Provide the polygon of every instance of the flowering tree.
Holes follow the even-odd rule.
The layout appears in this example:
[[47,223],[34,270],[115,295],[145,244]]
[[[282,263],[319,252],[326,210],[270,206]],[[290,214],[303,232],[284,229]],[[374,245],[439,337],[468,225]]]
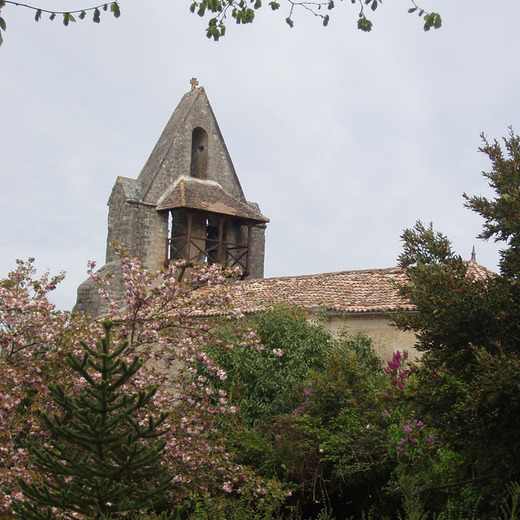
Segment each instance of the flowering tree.
[[45,408],[48,400],[47,382],[59,371],[59,359],[70,335],[83,329],[85,321],[79,317],[71,318],[70,314],[57,311],[46,297],[64,277],[64,272],[51,278],[48,272],[39,278],[35,278],[34,259],[26,261],[17,261],[17,267],[0,284],[0,515],[8,509],[12,498],[18,494],[17,478],[31,473],[34,469],[28,458],[25,443],[26,438],[40,438],[43,434],[41,426],[35,415],[36,408]]
[[[132,380],[133,390],[143,391],[151,384],[158,386],[152,409],[158,412],[170,412],[163,426],[167,429],[164,461],[172,477],[168,499],[175,501],[195,491],[200,495],[219,488],[225,494],[250,488],[252,494],[260,495],[270,491],[270,484],[256,478],[246,469],[234,464],[214,426],[217,417],[237,411],[228,404],[226,391],[216,391],[208,382],[208,374],[225,381],[227,374],[206,353],[206,345],[220,345],[215,332],[222,320],[229,322],[242,318],[240,311],[232,307],[232,300],[227,287],[229,274],[216,265],[194,268],[183,283],[178,283],[178,270],[187,267],[179,264],[158,273],[149,273],[138,259],[129,256],[119,247],[126,294],[122,302],[109,301],[109,314],[114,322],[113,335],[119,340],[128,342],[128,356],[139,355],[145,364]],[[16,483],[16,477],[41,478],[30,462],[24,444],[24,437],[45,441],[46,431],[35,417],[35,410],[53,411],[47,387],[57,376],[74,396],[80,392],[77,377],[63,371],[63,360],[67,352],[78,355],[82,349],[77,338],[82,338],[88,347],[94,349],[96,340],[102,332],[101,322],[84,317],[57,312],[47,300],[47,294],[62,277],[32,281],[34,271],[31,264],[20,262],[18,268],[2,284],[1,315],[2,321],[2,356],[0,360],[0,380],[3,408],[1,442],[0,498],[2,510],[7,510],[13,497],[20,498],[20,491]],[[109,299],[110,280],[100,280],[91,267],[90,274],[99,285],[100,292]],[[257,344],[257,339],[247,335],[242,341]],[[219,316],[213,320],[206,317],[211,314]]]

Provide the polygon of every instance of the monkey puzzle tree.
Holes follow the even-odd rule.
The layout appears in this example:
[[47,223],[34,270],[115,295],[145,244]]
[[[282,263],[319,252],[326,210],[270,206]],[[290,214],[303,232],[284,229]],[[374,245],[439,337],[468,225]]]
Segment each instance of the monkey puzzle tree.
[[164,426],[167,413],[161,413],[155,418],[147,414],[147,408],[156,391],[156,386],[139,391],[131,390],[127,385],[142,366],[142,360],[136,356],[130,361],[125,360],[129,346],[125,340],[116,347],[112,345],[110,336],[111,322],[104,322],[105,337],[98,341],[94,348],[82,341],[84,352],[81,358],[68,353],[66,362],[83,382],[80,393],[67,393],[58,383],[49,386],[51,396],[61,413],[51,415],[42,412],[41,417],[50,434],[43,445],[33,444],[29,447],[44,480],[30,483],[20,482],[26,500],[14,502],[13,508],[21,519],[54,519],[58,513],[66,518],[78,518],[77,514],[90,518],[98,518],[116,513],[136,512],[159,506],[165,501],[171,478],[162,458],[166,441],[160,439],[168,431]]

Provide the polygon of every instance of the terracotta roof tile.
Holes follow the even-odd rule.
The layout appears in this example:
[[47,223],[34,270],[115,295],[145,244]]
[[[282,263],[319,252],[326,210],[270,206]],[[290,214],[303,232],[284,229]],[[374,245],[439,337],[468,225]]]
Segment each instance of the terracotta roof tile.
[[368,313],[394,310],[398,307],[413,310],[409,302],[400,297],[394,282],[405,282],[405,272],[399,268],[372,269],[319,274],[248,280],[235,283],[232,287],[235,305],[247,314],[261,311],[268,303],[282,303],[298,306],[310,311],[320,310],[345,313]]
[[[294,276],[239,281],[233,284],[234,304],[246,314],[258,312],[264,309],[269,303],[283,303],[301,307],[309,311],[322,311],[352,314],[391,312],[399,308],[412,311],[414,307],[410,302],[399,295],[396,282],[402,283],[406,282],[405,270],[397,267],[382,269],[372,269]],[[468,274],[475,279],[482,279],[493,275],[493,272],[473,261],[468,261]]]
[[465,261],[468,267],[468,276],[469,276],[476,280],[480,280],[491,277],[497,274],[473,260]]

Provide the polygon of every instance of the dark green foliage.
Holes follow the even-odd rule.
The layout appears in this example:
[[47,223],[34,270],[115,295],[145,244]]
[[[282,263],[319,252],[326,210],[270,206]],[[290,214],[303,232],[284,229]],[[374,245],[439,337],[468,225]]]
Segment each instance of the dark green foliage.
[[239,407],[233,422],[221,425],[239,462],[248,465],[265,477],[276,478],[288,484],[295,491],[287,503],[299,509],[303,518],[310,518],[324,507],[323,497],[341,518],[370,506],[390,474],[393,463],[389,460],[382,412],[390,378],[383,372],[381,361],[372,351],[370,339],[363,335],[353,337],[345,336],[337,340],[318,323],[310,323],[306,314],[295,308],[275,307],[254,319],[253,323],[263,346],[261,352],[240,347],[235,335],[233,350],[222,346],[232,342],[230,333],[222,335],[222,343],[210,348],[210,352],[227,371],[228,376],[225,382],[215,381],[215,385],[228,391],[231,402]]
[[[387,455],[386,435],[381,413],[388,386],[388,378],[381,368],[381,363],[370,347],[370,341],[366,336],[344,337],[340,343],[330,344],[332,338],[328,335],[326,357],[294,387],[291,409],[246,429],[241,437],[240,455],[248,454],[248,460],[267,475],[278,478],[290,484],[295,490],[290,502],[295,504],[304,517],[310,517],[327,505],[341,518],[371,506],[377,509],[378,493],[388,477],[393,466]],[[286,338],[284,320],[267,320],[271,334],[265,336],[271,347],[275,338]]]
[[[228,374],[225,381],[214,378],[215,388],[227,391],[230,402],[239,409],[232,422],[227,420],[221,426],[228,440],[228,446],[236,455],[238,462],[248,465],[264,477],[286,479],[285,461],[280,460],[272,445],[274,434],[272,428],[275,417],[289,415],[299,403],[299,398],[309,379],[311,371],[322,371],[328,352],[333,346],[332,336],[319,324],[310,324],[307,315],[299,309],[282,306],[277,306],[252,319],[251,328],[241,331],[234,328],[220,330],[221,343],[208,348],[209,353]],[[256,333],[259,340],[257,349],[250,349],[250,342],[242,347],[241,340],[244,334],[248,337]],[[235,348],[229,349],[222,346],[232,344]]]
[[153,386],[143,390],[133,390],[127,385],[140,369],[142,362],[138,357],[127,363],[124,359],[129,345],[126,341],[114,348],[110,339],[111,322],[104,323],[105,337],[96,343],[95,349],[82,342],[84,353],[82,359],[67,354],[67,363],[83,382],[78,391],[68,395],[60,385],[49,386],[51,396],[61,413],[52,416],[42,413],[41,417],[49,433],[44,446],[29,445],[44,480],[31,483],[21,482],[25,501],[15,503],[14,508],[21,519],[42,519],[53,518],[57,510],[68,518],[75,512],[90,518],[100,518],[105,515],[115,518],[117,513],[128,514],[160,505],[165,499],[171,478],[160,465],[165,442],[159,438],[167,432],[164,426],[166,415],[161,413],[157,418],[144,414],[156,391]]
[[329,332],[324,329],[322,324],[309,322],[308,315],[295,308],[276,307],[269,312],[258,316],[255,320],[256,329],[259,335],[267,353],[280,349],[283,353],[275,365],[275,372],[269,374],[262,370],[262,379],[275,385],[274,391],[264,397],[272,402],[272,413],[288,412],[292,403],[287,401],[293,396],[293,390],[304,383],[311,371],[322,371],[326,358],[333,345],[333,340]]
[[515,135],[511,129],[508,138],[504,138],[505,154],[499,142],[495,140],[491,143],[483,136],[484,145],[480,150],[488,156],[492,164],[492,170],[483,174],[489,181],[490,186],[495,190],[497,196],[492,199],[488,199],[482,196],[472,196],[464,195],[467,202],[465,205],[484,218],[484,228],[479,237],[485,240],[492,238],[497,242],[503,242],[507,247],[501,251],[501,273],[504,277],[518,279],[520,275],[520,137]]
[[418,222],[412,230],[407,230],[402,236],[404,243],[404,251],[399,260],[399,264],[407,270],[408,283],[400,288],[401,294],[413,303],[419,313],[413,314],[405,312],[398,313],[394,320],[400,329],[414,331],[418,336],[417,348],[430,354],[439,362],[446,363],[448,370],[456,370],[461,375],[466,372],[471,377],[475,356],[473,345],[480,345],[490,348],[503,338],[509,336],[508,325],[504,320],[505,316],[501,310],[506,310],[510,300],[509,291],[497,279],[475,279],[468,270],[468,265],[452,252],[449,242],[444,236]]
[[282,520],[282,517],[275,511],[271,511],[271,505],[267,500],[261,501],[255,499],[248,493],[244,493],[239,496],[227,496],[214,498],[210,500],[197,495],[190,498],[190,506],[185,516],[185,520]]
[[269,420],[270,416],[291,411],[294,391],[305,382],[310,370],[322,370],[328,351],[333,343],[332,336],[319,324],[310,324],[304,311],[294,308],[277,306],[253,319],[253,325],[260,338],[263,350],[258,350],[240,346],[240,337],[235,330],[222,332],[223,341],[236,346],[231,350],[218,346],[214,348],[210,347],[210,353],[220,366],[226,370],[228,377],[225,382],[214,382],[225,389],[233,402],[247,418],[247,422],[251,424],[257,420]]
[[299,403],[290,415],[279,417],[273,427],[275,452],[286,467],[288,478],[297,485],[301,508],[306,514],[323,505],[322,499],[326,496],[326,503],[340,519],[370,508],[377,509],[381,500],[380,491],[387,480],[393,466],[388,457],[385,427],[382,412],[388,387],[388,379],[374,353],[368,348],[370,340],[361,334],[352,338],[346,338],[330,350],[323,370],[312,374],[306,387],[302,389]]
[[399,313],[394,321],[400,328],[417,332],[418,349],[424,352],[423,359],[400,396],[397,406],[423,421],[437,432],[439,439],[422,460],[422,466],[411,469],[422,486],[422,498],[433,505],[429,508],[443,519],[464,517],[497,518],[505,481],[520,479],[520,396],[520,291],[518,281],[520,269],[520,138],[511,132],[505,140],[505,153],[497,141],[490,143],[485,139],[481,150],[491,159],[492,171],[485,174],[496,193],[495,199],[465,196],[467,206],[481,215],[485,222],[480,238],[504,242],[505,246],[501,253],[500,274],[476,278],[471,264],[465,263],[451,251],[449,240],[418,222],[415,228],[404,233],[404,251],[400,258],[400,265],[407,269],[408,283],[400,291],[417,307],[418,314]]

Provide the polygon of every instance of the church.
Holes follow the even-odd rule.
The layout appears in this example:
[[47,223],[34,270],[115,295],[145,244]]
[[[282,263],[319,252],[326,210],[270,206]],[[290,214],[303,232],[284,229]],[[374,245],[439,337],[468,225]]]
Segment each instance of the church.
[[[118,177],[108,201],[109,206],[106,263],[97,273],[101,275],[114,274],[110,290],[116,298],[122,295],[124,290],[121,274],[118,270],[117,254],[110,245],[114,241],[122,244],[154,271],[160,270],[170,262],[183,259],[190,263],[217,263],[230,268],[239,267],[243,274],[242,280],[235,282],[232,287],[236,304],[246,315],[260,312],[270,303],[283,303],[300,307],[311,315],[319,314],[334,333],[346,327],[349,332],[365,331],[372,339],[375,349],[383,359],[390,359],[396,350],[414,351],[415,337],[413,333],[400,331],[390,326],[385,315],[400,307],[414,313],[413,307],[398,294],[395,283],[405,279],[404,271],[398,268],[372,269],[264,279],[265,232],[269,219],[263,215],[257,204],[247,201],[204,88],[193,77],[190,91],[184,95],[167,124],[137,179]],[[75,311],[101,316],[107,308],[92,281],[88,279],[79,286]],[[485,270],[472,259],[471,266],[478,274]]]

